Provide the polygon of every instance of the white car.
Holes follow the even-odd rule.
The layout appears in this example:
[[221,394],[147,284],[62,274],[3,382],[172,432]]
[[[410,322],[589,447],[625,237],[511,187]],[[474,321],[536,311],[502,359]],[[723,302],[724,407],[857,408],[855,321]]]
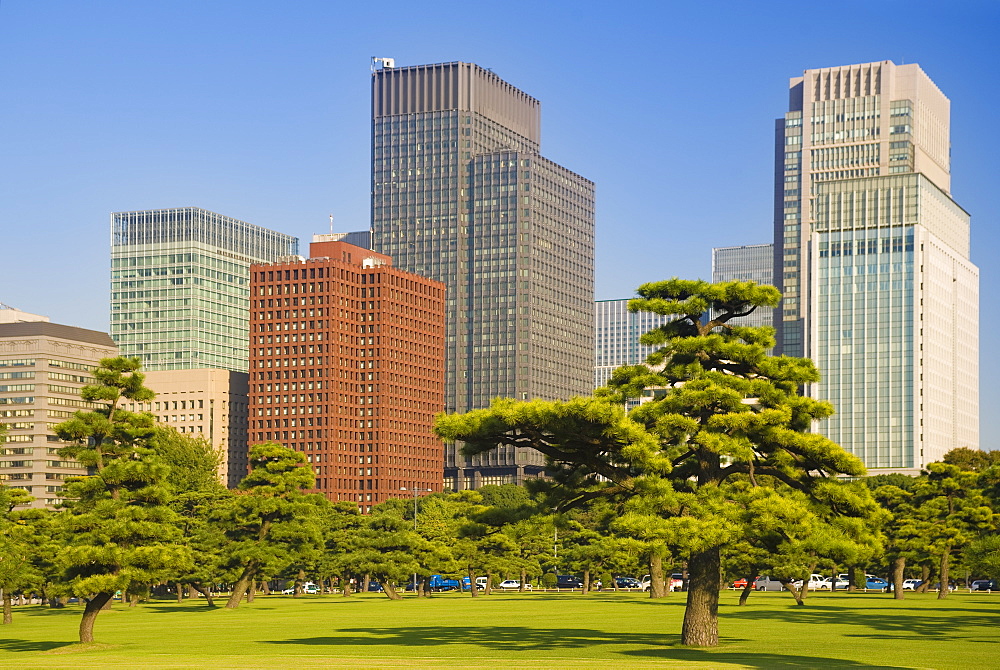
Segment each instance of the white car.
[[[809,591],[824,590],[832,590],[832,582],[830,579],[818,574],[812,573],[810,577],[807,587]],[[802,587],[802,580],[797,580],[793,583],[797,589]]]
[[[521,585],[520,580],[505,580],[499,584],[497,588],[504,590],[519,590]],[[531,591],[533,586],[529,583],[524,583],[524,590]]]
[[[315,583],[309,582],[304,584],[303,585],[303,593],[312,595],[313,594],[317,594],[319,591],[318,587]],[[295,589],[293,586],[292,588],[286,589],[282,591],[282,594],[291,595],[295,593]]]
[[902,589],[905,590],[915,591],[919,587],[923,580],[917,579],[907,579],[903,581]]

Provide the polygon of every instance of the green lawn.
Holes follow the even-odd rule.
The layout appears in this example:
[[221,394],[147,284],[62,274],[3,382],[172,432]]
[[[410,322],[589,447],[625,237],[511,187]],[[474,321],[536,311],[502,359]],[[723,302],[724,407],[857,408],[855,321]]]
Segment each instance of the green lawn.
[[261,597],[237,610],[207,609],[202,602],[156,602],[130,609],[118,603],[100,615],[95,626],[96,648],[82,649],[74,645],[81,607],[50,610],[36,606],[15,608],[14,624],[0,628],[0,667],[37,668],[103,667],[156,668],[442,667],[455,668],[507,667],[524,668],[604,667],[897,668],[997,668],[1000,661],[1000,594],[954,594],[942,602],[933,595],[910,595],[900,603],[883,594],[810,593],[806,607],[796,607],[788,593],[756,593],[744,608],[737,607],[737,593],[723,592],[720,610],[721,645],[714,649],[688,649],[678,646],[684,594],[653,601],[640,594],[498,594],[474,599],[456,594],[394,602],[377,593],[351,596]]

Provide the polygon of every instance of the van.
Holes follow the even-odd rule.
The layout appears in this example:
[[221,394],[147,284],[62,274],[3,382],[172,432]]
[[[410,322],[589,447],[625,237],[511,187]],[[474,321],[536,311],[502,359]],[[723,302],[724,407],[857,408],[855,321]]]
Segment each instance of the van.
[[783,584],[779,580],[771,578],[767,576],[761,576],[756,579],[754,583],[754,589],[758,591],[781,591],[785,590]]
[[488,582],[489,578],[485,576],[480,577],[476,577],[476,582],[477,590],[485,590]]

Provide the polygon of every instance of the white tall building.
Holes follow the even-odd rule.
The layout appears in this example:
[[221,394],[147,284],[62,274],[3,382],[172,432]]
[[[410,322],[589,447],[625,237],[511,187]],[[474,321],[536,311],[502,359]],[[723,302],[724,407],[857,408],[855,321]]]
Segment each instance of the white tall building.
[[641,345],[639,339],[642,335],[670,321],[674,317],[647,312],[629,312],[627,307],[630,298],[599,301],[595,301],[595,374],[594,387],[598,388],[606,384],[614,370],[625,365],[634,365],[644,362],[647,356],[659,347]]
[[864,461],[871,472],[916,472],[954,447],[979,447],[978,358],[978,269],[969,260],[969,216],[950,196],[950,102],[916,64],[900,65],[884,62],[809,70],[790,81],[790,105],[776,132],[775,278],[785,297],[776,315],[780,352],[814,358],[823,377],[811,393],[834,404],[837,414],[819,425],[819,430]]

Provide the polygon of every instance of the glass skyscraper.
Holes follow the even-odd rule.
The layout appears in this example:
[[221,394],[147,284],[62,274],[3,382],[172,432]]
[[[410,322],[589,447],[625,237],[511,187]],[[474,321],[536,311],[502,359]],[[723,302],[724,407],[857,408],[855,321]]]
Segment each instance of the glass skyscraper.
[[629,312],[627,307],[629,299],[595,301],[595,348],[594,387],[598,388],[605,385],[616,368],[626,365],[634,365],[644,362],[647,356],[660,347],[641,345],[638,340],[642,335],[668,322],[675,317],[648,312]]
[[838,413],[818,426],[820,431],[864,460],[870,472],[916,472],[954,447],[979,447],[978,360],[978,269],[969,260],[970,217],[950,196],[950,102],[916,64],[900,65],[883,62],[810,70],[790,82],[790,110],[777,122],[774,268],[785,297],[776,315],[781,353],[813,357],[823,377],[811,393],[833,404]]
[[[737,280],[742,281],[752,281],[758,284],[773,285],[774,244],[759,244],[728,247],[713,248],[712,259],[712,279],[714,283]],[[773,326],[773,310],[757,308],[749,315],[730,320],[729,324],[748,326]]]
[[176,370],[200,368],[218,368],[246,373],[248,369],[249,316],[249,264],[275,261],[282,257],[298,254],[298,238],[194,207],[112,213],[111,218],[112,252],[111,308],[111,335],[124,356],[139,358],[146,370]]
[[[445,282],[447,291],[446,366],[445,404],[448,412],[459,412],[485,407],[496,397],[562,399],[592,391],[593,321],[594,183],[540,156],[540,103],[484,68],[469,63],[456,62],[398,68],[384,67],[373,72],[372,248],[391,257],[399,268]],[[457,489],[513,481],[541,471],[542,458],[531,451],[500,450],[468,460],[451,448],[446,451],[446,482]]]

